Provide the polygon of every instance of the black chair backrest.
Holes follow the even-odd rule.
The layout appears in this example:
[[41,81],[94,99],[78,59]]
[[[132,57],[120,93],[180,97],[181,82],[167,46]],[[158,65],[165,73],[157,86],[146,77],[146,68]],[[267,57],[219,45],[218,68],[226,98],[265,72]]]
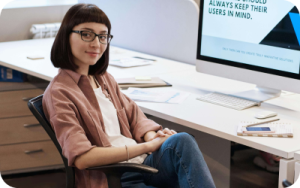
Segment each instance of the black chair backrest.
[[43,110],[42,103],[43,95],[40,95],[36,97],[29,100],[28,105],[29,108],[33,114],[46,131],[58,150],[61,156],[65,166],[67,182],[66,181],[67,187],[68,188],[74,188],[75,180],[75,175],[74,168],[68,166],[68,162],[66,158],[62,155],[62,150],[60,145],[58,142],[54,132],[50,124],[46,118],[44,113]]

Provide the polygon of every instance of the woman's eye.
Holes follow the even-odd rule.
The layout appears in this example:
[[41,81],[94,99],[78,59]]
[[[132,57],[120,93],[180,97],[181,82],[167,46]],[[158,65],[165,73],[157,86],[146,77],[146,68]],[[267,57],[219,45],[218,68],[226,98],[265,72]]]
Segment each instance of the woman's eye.
[[83,36],[85,37],[89,37],[92,36],[88,33],[83,33]]
[[105,40],[108,38],[105,36],[100,36],[100,39]]

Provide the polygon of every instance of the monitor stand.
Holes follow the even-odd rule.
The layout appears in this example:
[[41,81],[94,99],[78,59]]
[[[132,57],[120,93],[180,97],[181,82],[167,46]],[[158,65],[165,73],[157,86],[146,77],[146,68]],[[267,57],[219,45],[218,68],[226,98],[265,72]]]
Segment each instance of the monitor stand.
[[257,87],[252,90],[237,93],[229,94],[232,96],[236,97],[250,100],[260,102],[264,102],[264,101],[278,97],[281,95],[281,90],[280,90],[269,88],[259,86],[255,86]]

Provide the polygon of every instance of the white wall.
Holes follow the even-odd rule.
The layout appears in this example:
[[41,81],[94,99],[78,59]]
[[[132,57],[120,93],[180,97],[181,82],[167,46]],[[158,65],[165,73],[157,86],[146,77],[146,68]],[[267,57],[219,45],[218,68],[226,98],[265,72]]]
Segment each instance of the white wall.
[[0,42],[12,41],[19,40],[24,40],[29,39],[30,35],[30,28],[32,24],[39,24],[48,23],[61,22],[67,10],[72,6],[68,5],[64,5],[62,6],[36,7],[28,8],[3,9],[1,13],[0,20]]
[[156,56],[185,63],[195,64],[197,47],[198,25],[199,9],[197,4],[192,0],[142,0],[138,1],[134,0],[80,0],[77,2],[97,4],[106,14],[110,20],[112,27],[111,33],[115,36],[110,44],[117,47],[123,48]]
[[[27,8],[5,9],[2,10],[0,18],[0,42],[12,41],[19,40],[24,40],[29,39],[30,35],[29,30],[32,24],[41,24],[46,23],[61,22],[67,10],[72,6],[68,5],[64,5],[62,6],[39,7]],[[194,0],[199,6],[200,0]]]

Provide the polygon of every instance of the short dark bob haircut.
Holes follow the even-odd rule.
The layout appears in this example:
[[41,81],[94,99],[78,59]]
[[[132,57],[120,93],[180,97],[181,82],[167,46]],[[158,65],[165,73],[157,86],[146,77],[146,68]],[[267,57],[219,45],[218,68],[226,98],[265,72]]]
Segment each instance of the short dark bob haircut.
[[[69,69],[75,71],[79,68],[74,62],[69,39],[71,32],[76,25],[83,23],[90,22],[94,22],[104,24],[108,29],[108,35],[111,31],[111,24],[106,14],[94,4],[76,4],[69,9],[66,14],[61,24],[61,26],[57,34],[51,50],[51,60],[55,68]],[[89,67],[89,75],[102,74],[106,72],[109,62],[109,44],[107,44],[107,48],[100,59],[98,60],[96,64]]]

